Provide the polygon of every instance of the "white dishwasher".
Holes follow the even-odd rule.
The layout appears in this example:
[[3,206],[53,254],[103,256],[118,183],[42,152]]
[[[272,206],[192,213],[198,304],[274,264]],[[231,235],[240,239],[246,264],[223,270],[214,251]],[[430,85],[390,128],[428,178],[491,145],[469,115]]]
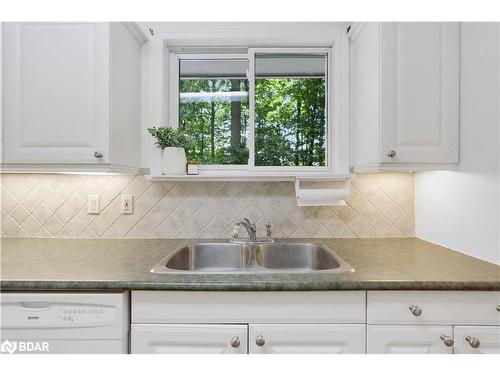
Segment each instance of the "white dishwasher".
[[129,293],[13,293],[5,292],[0,294],[0,354],[23,354],[55,354],[66,353],[76,354],[80,353],[99,354],[128,353],[129,313]]

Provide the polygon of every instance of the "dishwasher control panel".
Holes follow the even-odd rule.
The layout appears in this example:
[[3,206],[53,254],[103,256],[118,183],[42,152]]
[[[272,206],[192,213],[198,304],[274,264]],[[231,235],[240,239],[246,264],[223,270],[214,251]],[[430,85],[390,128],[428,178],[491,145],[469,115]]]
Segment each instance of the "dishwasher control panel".
[[114,306],[96,305],[57,305],[57,309],[54,313],[55,318],[63,322],[68,322],[78,324],[87,324],[109,322],[113,322],[115,318],[116,310]]
[[77,295],[65,300],[60,300],[53,295],[49,296],[39,296],[39,298],[28,298],[22,295],[20,299],[10,301],[5,297],[9,294],[3,294],[1,304],[1,324],[2,328],[52,327],[56,328],[73,327],[88,327],[111,326],[116,324],[120,317],[122,307],[102,299],[98,301],[72,301]]

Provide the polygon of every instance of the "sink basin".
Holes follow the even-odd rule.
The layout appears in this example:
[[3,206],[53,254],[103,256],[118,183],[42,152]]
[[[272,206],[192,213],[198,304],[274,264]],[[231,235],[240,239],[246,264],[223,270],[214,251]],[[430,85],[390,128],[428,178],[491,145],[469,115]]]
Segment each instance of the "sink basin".
[[335,254],[325,247],[317,244],[307,243],[273,243],[259,246],[256,252],[256,261],[259,266],[269,269],[285,269],[310,271],[338,269],[341,265]]
[[205,272],[222,272],[226,271],[239,270],[243,268],[242,262],[243,258],[242,254],[243,246],[239,244],[227,243],[202,243],[183,247],[175,252],[171,257],[166,258],[166,262],[162,262],[166,270]]
[[266,273],[334,273],[353,272],[352,267],[321,243],[297,242],[278,242],[262,244],[256,243],[205,242],[192,244],[178,249],[153,267],[151,273],[162,274],[180,273],[205,274]]

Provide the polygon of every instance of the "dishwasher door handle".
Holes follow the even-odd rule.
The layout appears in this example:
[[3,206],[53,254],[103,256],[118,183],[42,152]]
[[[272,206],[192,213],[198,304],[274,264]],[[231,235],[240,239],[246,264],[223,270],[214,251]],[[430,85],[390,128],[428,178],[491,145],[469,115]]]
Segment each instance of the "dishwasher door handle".
[[50,308],[52,304],[49,302],[20,302],[20,306],[22,310],[35,311],[44,311],[50,309]]

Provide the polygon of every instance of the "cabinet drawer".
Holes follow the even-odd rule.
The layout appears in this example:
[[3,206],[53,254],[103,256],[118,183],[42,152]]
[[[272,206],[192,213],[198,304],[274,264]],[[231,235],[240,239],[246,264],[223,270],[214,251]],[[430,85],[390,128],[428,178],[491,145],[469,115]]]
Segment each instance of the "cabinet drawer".
[[455,354],[500,354],[500,327],[496,326],[454,326],[455,348]]
[[251,354],[365,354],[365,324],[359,324],[254,324],[249,326],[249,350]]
[[167,291],[132,291],[132,323],[286,323],[365,323],[365,291],[277,292],[189,292]]
[[131,354],[247,354],[247,325],[229,325],[177,324],[133,324],[131,330]]
[[[367,293],[367,320],[369,324],[461,324],[500,325],[500,312],[498,308],[500,304],[500,292],[454,291],[447,292],[435,291],[374,291]],[[411,311],[410,306],[415,306],[415,311]]]
[[394,325],[378,325],[372,326],[368,325],[367,330],[367,354],[452,354],[453,350],[452,346],[447,346],[441,336],[453,337],[453,333],[452,326],[446,326]]

